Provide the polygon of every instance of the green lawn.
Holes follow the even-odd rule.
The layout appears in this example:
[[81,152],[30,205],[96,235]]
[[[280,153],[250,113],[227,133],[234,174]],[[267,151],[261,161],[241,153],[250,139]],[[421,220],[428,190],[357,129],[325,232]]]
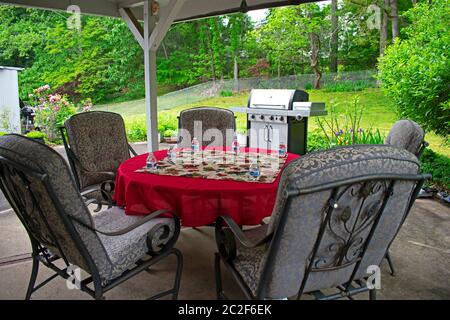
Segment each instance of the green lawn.
[[[362,91],[354,92],[326,92],[322,90],[310,90],[310,101],[325,102],[327,106],[334,105],[337,111],[343,110],[358,96],[359,102],[365,109],[362,120],[362,126],[365,130],[370,127],[379,129],[382,133],[386,134],[394,122],[398,119],[393,105],[389,99],[377,88],[370,88]],[[184,105],[168,110],[159,111],[159,123],[170,123],[176,127],[176,118],[180,111],[189,108],[200,106],[212,106],[226,108],[234,106],[246,106],[249,93],[245,93],[229,97],[218,97],[204,100],[196,103]],[[127,131],[133,130],[137,130],[145,124],[145,111],[144,100],[135,100],[133,101],[124,102],[113,104],[96,106],[94,110],[105,110],[119,113],[124,117],[127,128]],[[427,133],[426,140],[430,143],[430,147],[435,151],[450,157],[450,148],[443,145],[443,139],[433,133]],[[237,114],[237,125],[238,131],[243,131],[246,126],[246,119],[244,114]],[[310,121],[309,131],[317,128],[316,121]]]

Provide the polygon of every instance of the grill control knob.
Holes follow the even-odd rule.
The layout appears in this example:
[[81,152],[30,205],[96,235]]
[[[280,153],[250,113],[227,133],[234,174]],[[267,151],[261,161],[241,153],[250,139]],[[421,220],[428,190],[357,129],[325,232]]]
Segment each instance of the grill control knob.
[[280,116],[279,120],[282,121],[284,121],[284,117],[282,116]]
[[262,120],[264,120],[264,115],[261,115],[260,118]]
[[273,121],[274,120],[274,116],[270,116],[270,120]]
[[255,119],[256,118],[254,114],[252,114],[251,117],[251,119]]

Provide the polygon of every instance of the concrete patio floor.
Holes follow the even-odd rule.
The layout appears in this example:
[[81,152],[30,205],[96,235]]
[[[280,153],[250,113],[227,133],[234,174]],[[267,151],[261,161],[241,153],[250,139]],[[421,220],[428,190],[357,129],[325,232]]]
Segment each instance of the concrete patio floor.
[[[409,216],[391,248],[391,254],[397,270],[397,276],[391,277],[385,260],[382,265],[381,289],[378,293],[378,299],[450,299],[450,208],[434,200],[417,200]],[[16,215],[3,204],[4,211],[0,211],[0,299],[24,299],[31,270],[30,254],[31,250],[27,235]],[[184,228],[176,245],[182,252],[184,257],[184,266],[179,299],[215,299],[215,291],[213,255],[216,250],[214,238],[214,230],[210,226],[196,229]],[[106,299],[143,299],[172,286],[175,259],[169,258],[154,267],[151,273],[144,272],[120,285],[106,294]],[[90,299],[90,296],[77,290],[68,290],[64,279],[57,278],[32,295],[34,299]],[[227,294],[232,298],[239,299],[244,297],[227,272],[223,270],[224,283]],[[47,268],[41,267],[38,282],[53,274]],[[134,146],[140,154],[145,151],[145,145],[139,144]],[[361,294],[356,299],[367,299],[368,294]]]

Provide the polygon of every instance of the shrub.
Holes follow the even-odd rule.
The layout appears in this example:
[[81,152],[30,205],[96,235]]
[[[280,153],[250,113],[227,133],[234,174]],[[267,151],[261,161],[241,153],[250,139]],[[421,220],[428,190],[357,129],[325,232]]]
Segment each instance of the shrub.
[[147,133],[145,119],[141,119],[139,120],[135,120],[131,122],[126,122],[126,127],[127,137],[130,142],[145,141],[147,140]]
[[220,92],[220,96],[225,97],[229,97],[233,96],[233,95],[232,91],[228,90],[223,90]]
[[167,130],[174,130],[174,131],[178,129],[178,119],[176,114],[175,113],[167,112],[161,112],[158,116],[158,131],[162,134]]
[[5,132],[0,132],[0,136],[3,136],[9,133]]
[[177,133],[175,130],[168,129],[164,131],[163,136],[166,137],[175,137]]
[[25,136],[29,138],[36,139],[47,139],[47,135],[44,133],[40,131],[29,131]]
[[375,87],[376,86],[372,83],[364,80],[361,80],[357,81],[347,81],[337,82],[332,84],[328,84],[324,86],[323,90],[326,92],[346,92],[361,91],[367,88]]
[[450,20],[450,0],[434,0],[431,5],[423,1],[406,12],[405,16],[412,22],[409,27],[404,29],[404,39],[397,41],[387,49],[384,57],[380,60],[378,77],[381,82],[381,86],[394,101],[401,117],[414,120],[423,126],[427,131],[433,131],[445,137],[449,135],[450,129],[450,36],[448,24]]
[[307,146],[308,152],[310,152],[324,150],[328,149],[330,146],[328,141],[321,131],[320,129],[317,129],[313,131],[308,133],[307,140]]
[[304,89],[306,90],[310,90],[314,89],[314,88],[313,84],[309,83],[307,83],[306,85],[305,83]]
[[424,151],[420,158],[421,165],[421,169],[423,173],[430,173],[432,176],[432,180],[427,182],[427,184],[431,184],[440,189],[445,189],[447,192],[450,191],[450,158],[443,155],[437,153],[428,148],[424,150]]

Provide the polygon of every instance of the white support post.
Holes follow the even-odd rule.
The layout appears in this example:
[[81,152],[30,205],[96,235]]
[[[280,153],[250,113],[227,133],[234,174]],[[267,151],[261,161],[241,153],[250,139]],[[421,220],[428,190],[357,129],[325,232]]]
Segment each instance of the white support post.
[[156,50],[150,50],[150,36],[155,27],[156,21],[156,17],[152,15],[151,8],[152,0],[146,0],[144,3],[144,57],[145,79],[145,104],[146,114],[147,136],[147,147],[149,152],[158,150],[159,146],[158,135],[157,107],[156,82]]
[[184,0],[170,0],[168,4],[161,9],[158,23],[156,23],[156,17],[152,13],[152,0],[144,0],[143,4],[144,29],[133,13],[129,8],[119,8],[118,11],[132,33],[144,51],[145,85],[145,103],[147,136],[147,148],[149,152],[158,150],[159,146],[158,135],[157,106],[156,83],[156,51],[171,25],[184,4]]

